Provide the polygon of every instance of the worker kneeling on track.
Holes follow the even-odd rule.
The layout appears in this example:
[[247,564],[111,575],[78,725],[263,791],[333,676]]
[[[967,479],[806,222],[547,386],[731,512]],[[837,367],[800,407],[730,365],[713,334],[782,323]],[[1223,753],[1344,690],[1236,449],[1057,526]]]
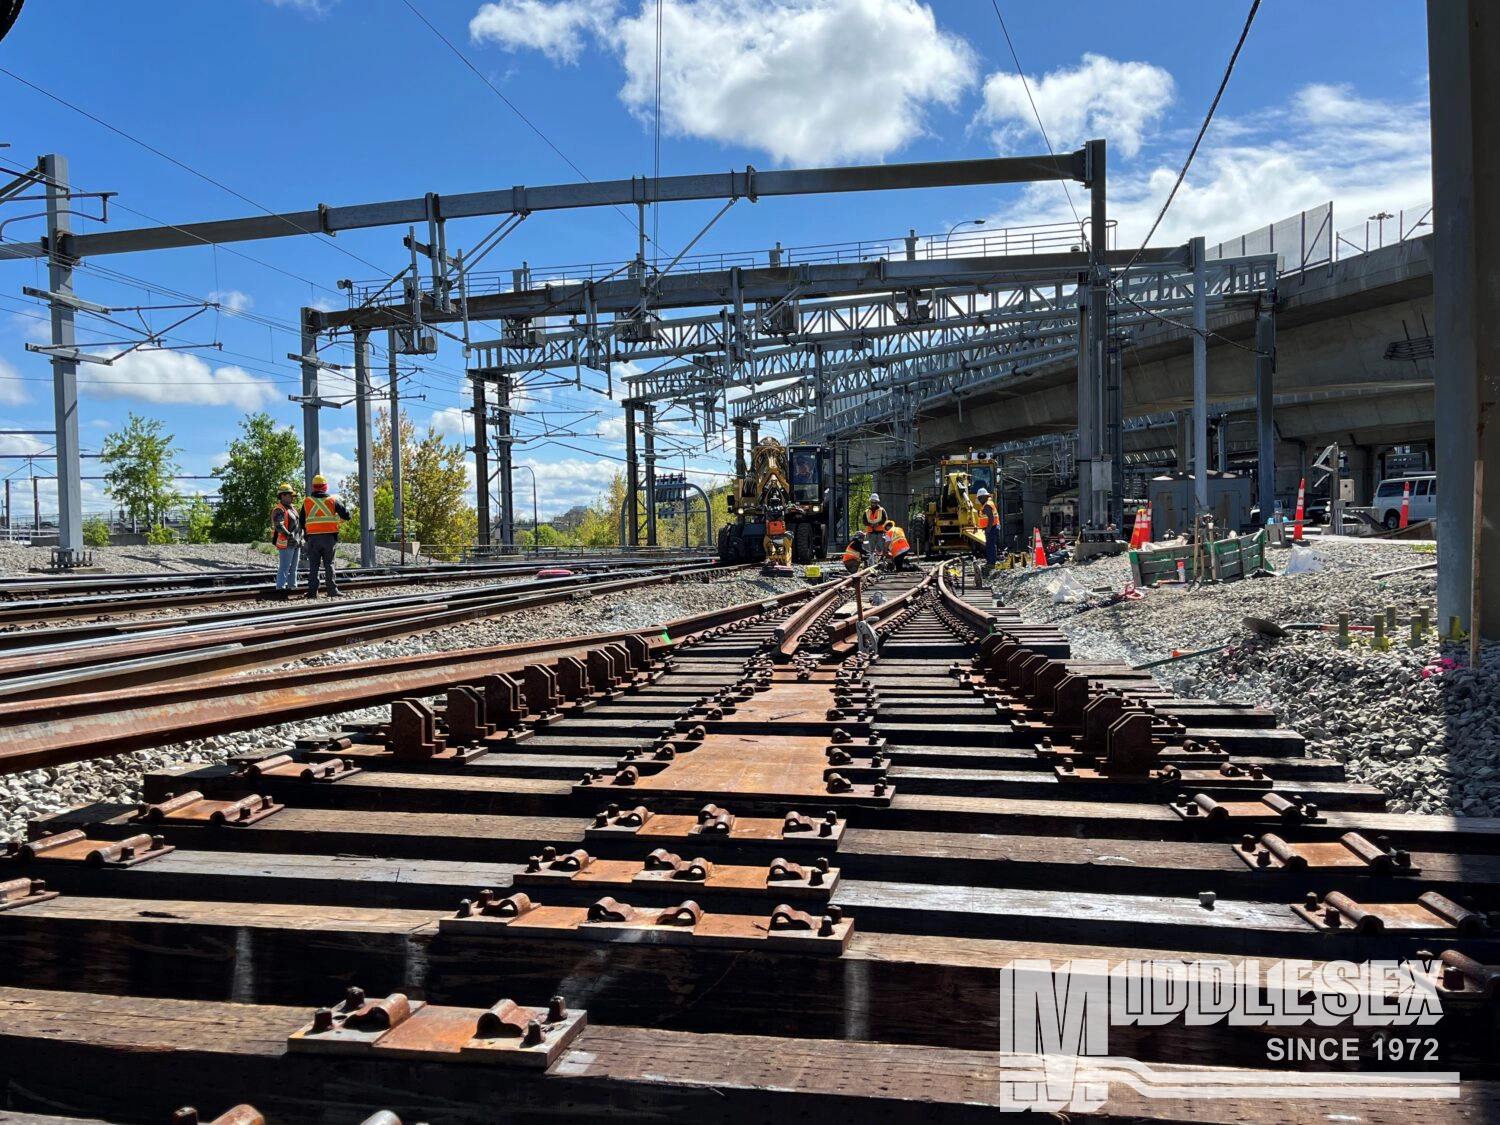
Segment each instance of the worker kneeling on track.
[[867,562],[867,551],[864,533],[856,533],[844,551],[842,557],[843,564],[847,572],[853,573],[864,567]]
[[319,474],[313,478],[311,494],[303,501],[302,526],[305,536],[309,573],[309,579],[306,597],[311,600],[318,596],[320,564],[325,575],[330,598],[341,596],[335,581],[334,558],[339,532],[343,522],[350,519],[349,513],[339,497],[329,494],[327,480]]
[[893,520],[887,520],[884,526],[885,537],[887,541],[891,570],[912,570],[911,548],[904,529],[900,528]]

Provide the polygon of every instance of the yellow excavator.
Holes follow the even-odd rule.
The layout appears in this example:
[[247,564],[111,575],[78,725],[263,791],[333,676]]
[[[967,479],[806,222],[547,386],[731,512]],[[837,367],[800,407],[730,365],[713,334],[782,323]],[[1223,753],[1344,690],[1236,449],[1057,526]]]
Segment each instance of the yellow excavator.
[[923,529],[927,556],[984,555],[986,534],[980,527],[980,504],[974,494],[982,487],[997,495],[998,462],[992,457],[971,452],[943,458],[937,469],[938,487],[928,495]]
[[822,492],[823,464],[827,451],[814,446],[788,448],[772,438],[764,438],[752,447],[748,470],[735,481],[732,497],[734,520],[719,531],[719,557],[722,565],[763,561],[768,570],[789,572],[792,563],[806,563],[824,557],[826,531]]

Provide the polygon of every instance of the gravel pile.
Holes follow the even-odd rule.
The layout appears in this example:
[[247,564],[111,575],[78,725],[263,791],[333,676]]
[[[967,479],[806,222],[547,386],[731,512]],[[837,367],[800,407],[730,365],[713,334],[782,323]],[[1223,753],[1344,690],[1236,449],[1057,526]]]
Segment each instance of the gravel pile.
[[[308,667],[519,642],[525,640],[656,626],[676,618],[803,588],[802,580],[738,576],[644,588],[516,613],[489,620],[448,627],[418,636],[371,644],[302,661],[286,667]],[[0,840],[24,838],[27,819],[98,801],[132,803],[139,799],[141,777],[147,773],[176,764],[203,765],[255,750],[285,750],[292,739],[326,734],[347,722],[384,721],[389,708],[373,708],[331,717],[205,739],[93,761],[0,777]]]
[[[1310,754],[1345,761],[1350,779],[1375,785],[1388,794],[1392,811],[1500,817],[1500,645],[1486,645],[1478,669],[1468,668],[1466,647],[1440,645],[1434,632],[1412,649],[1405,626],[1399,626],[1389,651],[1378,651],[1357,640],[1347,651],[1337,648],[1332,633],[1296,631],[1283,640],[1252,634],[1242,623],[1247,615],[1279,622],[1332,622],[1342,610],[1358,625],[1393,605],[1403,621],[1412,609],[1435,607],[1435,571],[1429,570],[1376,579],[1372,575],[1432,560],[1409,544],[1328,538],[1312,548],[1323,564],[1317,571],[1184,589],[1148,590],[1142,599],[1097,606],[1055,604],[1048,586],[1058,576],[1051,570],[1000,572],[993,583],[998,594],[1030,620],[1058,622],[1078,655],[1139,665],[1181,651],[1215,648],[1210,654],[1153,669],[1156,678],[1179,694],[1256,703],[1273,709],[1282,723],[1306,735]],[[1126,559],[1111,557],[1068,569],[1086,587],[1119,592],[1131,577]],[[1273,557],[1278,570],[1286,565],[1286,551]]]

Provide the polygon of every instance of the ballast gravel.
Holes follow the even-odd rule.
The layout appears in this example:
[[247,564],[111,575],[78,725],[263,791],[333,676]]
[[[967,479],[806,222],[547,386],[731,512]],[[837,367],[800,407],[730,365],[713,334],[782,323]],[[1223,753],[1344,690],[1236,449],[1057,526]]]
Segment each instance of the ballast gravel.
[[[350,648],[283,667],[311,667],[507,644],[533,639],[662,626],[674,619],[805,588],[801,579],[736,575],[695,579],[598,596],[435,630],[426,634]],[[286,751],[294,739],[331,733],[347,722],[385,721],[389,708],[370,708],[325,718],[273,726],[249,732],[219,736],[101,759],[0,777],[0,840],[25,838],[27,820],[93,802],[133,804],[140,799],[142,776],[169,766],[212,764],[250,751]]]
[[[1208,648],[1207,655],[1184,658],[1151,670],[1158,680],[1180,694],[1261,704],[1274,710],[1281,724],[1305,734],[1309,755],[1345,762],[1349,779],[1374,785],[1389,795],[1391,811],[1500,817],[1500,644],[1485,644],[1478,668],[1468,667],[1467,644],[1443,644],[1433,628],[1412,648],[1407,622],[1414,610],[1426,608],[1435,622],[1435,571],[1429,569],[1375,578],[1384,572],[1434,561],[1430,546],[1330,537],[1309,548],[1319,561],[1317,570],[1184,588],[1166,587],[1145,591],[1143,598],[1098,605],[1130,582],[1128,561],[1120,556],[1066,568],[1072,578],[1098,595],[1083,604],[1057,604],[1050,589],[1062,567],[999,572],[992,584],[998,596],[1029,620],[1057,622],[1080,656],[1135,665]],[[1263,637],[1244,626],[1245,616],[1286,623],[1334,623],[1339,612],[1350,612],[1352,624],[1368,624],[1388,607],[1395,607],[1399,621],[1388,650],[1374,649],[1360,633],[1346,650],[1338,647],[1333,632],[1295,630],[1283,640]],[[1290,552],[1273,548],[1271,562],[1283,572]]]

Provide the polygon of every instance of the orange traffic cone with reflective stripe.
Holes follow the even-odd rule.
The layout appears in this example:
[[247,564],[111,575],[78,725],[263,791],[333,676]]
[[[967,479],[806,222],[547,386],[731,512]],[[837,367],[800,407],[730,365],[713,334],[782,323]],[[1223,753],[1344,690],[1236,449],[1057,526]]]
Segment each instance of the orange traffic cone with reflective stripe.
[[1298,542],[1302,541],[1305,510],[1305,477],[1299,483],[1295,513],[1293,539]]
[[1409,481],[1403,486],[1403,494],[1398,527],[1402,529],[1409,527],[1409,508],[1411,489],[1411,485]]
[[1131,537],[1129,541],[1129,548],[1133,550],[1138,549],[1145,540],[1145,526],[1146,508],[1138,508],[1136,513]]
[[1041,534],[1038,528],[1034,528],[1034,536],[1033,540],[1034,550],[1034,565],[1038,567],[1046,567],[1048,564],[1046,555],[1043,546]]

